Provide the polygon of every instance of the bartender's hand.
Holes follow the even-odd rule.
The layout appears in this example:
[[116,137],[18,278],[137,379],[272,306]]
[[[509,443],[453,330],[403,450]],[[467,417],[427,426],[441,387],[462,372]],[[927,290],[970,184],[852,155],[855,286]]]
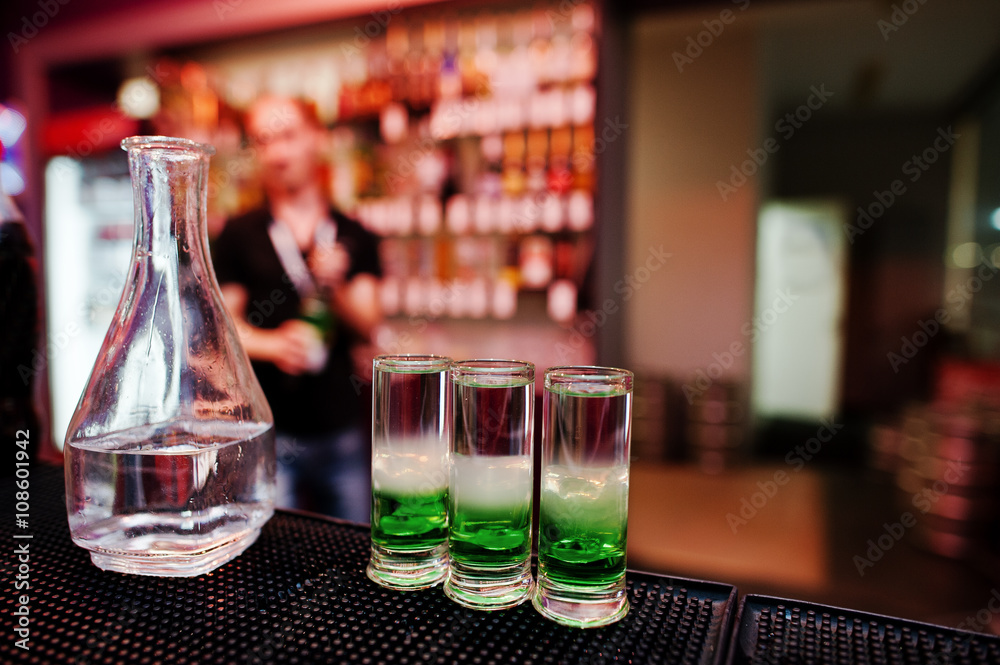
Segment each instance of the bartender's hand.
[[309,268],[317,282],[328,289],[330,305],[337,317],[339,325],[343,324],[354,332],[358,341],[363,342],[370,341],[374,328],[381,320],[381,313],[379,305],[377,278],[365,273],[355,275],[348,280],[347,275],[352,263],[348,249],[343,245],[339,243],[332,245],[316,245],[308,257]]
[[257,332],[265,338],[258,347],[262,349],[265,358],[277,366],[279,370],[290,375],[300,375],[312,367],[311,352],[316,343],[316,332],[310,324],[300,320],[289,320],[272,330]]
[[317,282],[331,290],[335,290],[343,284],[350,266],[350,257],[346,248],[341,243],[330,245],[316,245],[308,256],[308,266]]
[[238,284],[231,283],[220,286],[226,306],[229,310],[245,350],[252,360],[271,362],[284,372],[291,375],[302,374],[310,365],[310,352],[314,343],[314,333],[310,324],[299,320],[290,320],[273,329],[258,328],[248,323],[245,316],[249,295],[245,288]]

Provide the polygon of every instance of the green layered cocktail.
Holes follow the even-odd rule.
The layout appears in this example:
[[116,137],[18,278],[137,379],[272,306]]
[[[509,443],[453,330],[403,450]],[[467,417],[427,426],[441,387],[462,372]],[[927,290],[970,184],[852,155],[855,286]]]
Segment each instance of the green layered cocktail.
[[565,625],[585,627],[600,626],[619,620],[629,611],[626,589],[626,562],[632,374],[621,369],[593,367],[557,367],[546,370],[544,400],[538,558],[538,576],[533,604],[543,615]]
[[374,362],[373,393],[371,540],[371,557],[366,571],[369,578],[383,586],[395,589],[422,589],[441,583],[447,574],[447,539],[448,467],[450,432],[448,414],[448,373],[450,359],[437,356],[389,355],[377,357]]
[[444,585],[445,594],[463,606],[481,609],[500,609],[512,607],[528,599],[533,585],[531,573],[532,497],[533,365],[521,361],[473,360],[454,364],[452,371],[454,413],[449,504],[449,576]]

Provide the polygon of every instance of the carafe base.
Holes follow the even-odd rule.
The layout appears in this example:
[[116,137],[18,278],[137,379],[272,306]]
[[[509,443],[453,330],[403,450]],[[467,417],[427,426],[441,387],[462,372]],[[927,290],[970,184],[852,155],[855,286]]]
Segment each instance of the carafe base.
[[196,553],[156,554],[137,552],[118,552],[90,550],[91,560],[99,569],[120,573],[170,577],[193,577],[209,573],[238,556],[257,540],[260,534],[260,528],[244,533],[209,550]]

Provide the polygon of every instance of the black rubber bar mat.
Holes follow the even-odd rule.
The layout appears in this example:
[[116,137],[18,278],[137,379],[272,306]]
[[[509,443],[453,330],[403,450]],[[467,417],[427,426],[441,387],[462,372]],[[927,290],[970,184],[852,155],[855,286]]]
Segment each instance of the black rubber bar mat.
[[[13,513],[1,521],[0,536],[9,546],[3,562],[6,591],[2,611],[5,634],[0,643],[0,662],[153,664],[158,663],[524,663],[528,662],[577,664],[630,663],[722,664],[737,594],[733,586],[628,571],[628,591],[632,609],[622,621],[607,627],[586,630],[561,627],[539,616],[529,603],[501,612],[478,612],[455,605],[438,589],[400,593],[376,586],[363,573],[369,557],[368,527],[281,510],[266,524],[258,541],[239,557],[207,575],[191,579],[136,576],[101,571],[91,563],[89,553],[71,542],[65,510],[63,474],[61,468],[34,468],[30,480],[30,514],[27,528],[16,527]],[[28,594],[27,651],[17,646],[19,595]],[[30,589],[15,590],[14,581],[20,565],[12,548],[28,543],[27,567],[21,570]],[[0,481],[0,495],[8,506],[15,506],[14,481]]]
[[793,664],[879,665],[884,664],[915,665],[1000,665],[1000,638],[945,627],[793,600],[748,594],[741,602],[728,657],[729,665],[758,664],[778,665]]

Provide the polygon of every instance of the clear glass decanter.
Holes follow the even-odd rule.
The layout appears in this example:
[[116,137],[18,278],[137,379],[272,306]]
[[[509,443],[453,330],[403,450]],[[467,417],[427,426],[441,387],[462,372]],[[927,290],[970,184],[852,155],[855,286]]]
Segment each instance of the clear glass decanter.
[[89,380],[68,429],[65,450],[66,498],[72,541],[89,551],[96,566],[117,572],[165,576],[193,576],[211,571],[249,548],[273,512],[275,493],[275,451],[272,413],[225,308],[208,253],[206,222],[208,164],[214,148],[183,139],[147,136],[124,139],[121,146],[128,152],[135,207],[135,231],[133,253],[126,285]]

